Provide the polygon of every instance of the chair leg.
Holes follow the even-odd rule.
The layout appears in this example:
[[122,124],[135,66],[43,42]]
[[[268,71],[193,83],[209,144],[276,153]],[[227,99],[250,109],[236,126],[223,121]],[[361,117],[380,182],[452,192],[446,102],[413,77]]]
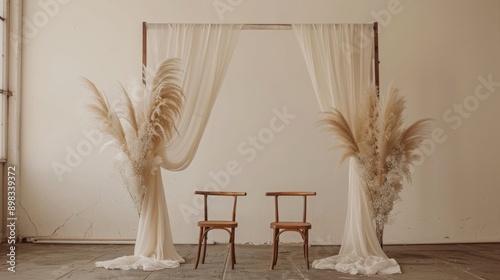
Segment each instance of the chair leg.
[[310,269],[309,264],[308,247],[308,229],[305,229],[304,236],[305,237],[304,244],[304,250],[306,265],[308,270]]
[[208,232],[209,228],[204,228],[204,238],[203,249],[203,253],[202,264],[206,263],[205,262],[206,253],[206,249],[208,238]]
[[234,269],[234,264],[236,263],[235,252],[235,228],[232,228],[231,230],[230,239],[230,243],[231,261],[232,269]]
[[199,261],[201,249],[201,247],[203,240],[203,234],[204,230],[203,227],[200,227],[199,243],[198,244],[197,258],[196,262],[195,269],[197,269]]
[[[306,246],[306,242],[305,235],[302,236],[303,238],[303,257],[306,262],[307,262],[306,259],[307,252],[306,249],[307,251]],[[303,233],[305,234],[305,232]]]
[[279,235],[279,231],[278,229],[274,229],[273,238],[273,256],[271,270],[273,270],[275,265],[276,265],[278,256],[278,252],[279,248],[278,249],[279,241],[278,237]]

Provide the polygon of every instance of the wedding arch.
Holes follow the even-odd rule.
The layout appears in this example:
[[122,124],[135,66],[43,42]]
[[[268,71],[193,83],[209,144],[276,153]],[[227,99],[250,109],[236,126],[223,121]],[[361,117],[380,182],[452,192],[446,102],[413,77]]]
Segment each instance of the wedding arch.
[[[152,70],[166,58],[179,58],[183,61],[185,70],[181,83],[185,93],[184,107],[176,126],[178,132],[171,140],[162,159],[161,167],[173,171],[183,170],[190,164],[195,155],[230,62],[239,34],[243,30],[293,30],[305,59],[318,103],[323,112],[337,107],[348,119],[352,119],[356,112],[356,104],[367,89],[373,85],[379,88],[378,43],[378,23],[362,24],[183,24],[170,23],[161,24],[143,22],[143,64]],[[349,170],[348,208],[341,248],[338,255],[315,261],[312,266],[318,269],[335,269],[342,272],[366,274],[385,274],[400,273],[400,268],[396,261],[387,257],[379,244],[369,210],[367,199],[361,186],[354,162],[351,160]],[[157,172],[143,199],[134,256],[127,256],[113,260],[95,263],[96,265],[108,268],[153,270],[179,266],[184,261],[174,248],[161,175],[161,172]],[[146,85],[151,82],[149,76],[143,75],[143,81]]]

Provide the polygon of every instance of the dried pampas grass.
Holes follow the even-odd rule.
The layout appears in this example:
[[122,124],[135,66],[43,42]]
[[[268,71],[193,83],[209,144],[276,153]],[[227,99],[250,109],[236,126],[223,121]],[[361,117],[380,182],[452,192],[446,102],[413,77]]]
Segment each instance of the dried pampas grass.
[[390,88],[385,101],[381,103],[374,88],[369,91],[357,109],[357,114],[350,124],[338,109],[334,109],[330,112],[326,112],[320,124],[326,125],[328,130],[334,133],[340,144],[333,148],[342,148],[342,153],[339,164],[348,158],[354,158],[358,167],[358,172],[369,201],[372,217],[375,221],[377,236],[382,246],[383,227],[387,224],[389,215],[398,199],[404,179],[411,183],[411,172],[410,167],[418,158],[417,150],[428,135],[430,119],[421,119],[405,128],[403,114],[405,107],[405,101],[396,88]]
[[158,66],[152,77],[150,85],[145,86],[141,83],[136,85],[132,85],[128,90],[121,86],[120,99],[112,107],[103,92],[99,91],[95,85],[88,79],[83,80],[91,92],[90,101],[86,107],[90,116],[99,123],[99,127],[109,140],[102,146],[113,145],[119,148],[120,152],[115,158],[115,166],[132,199],[139,214],[142,206],[142,201],[153,174],[160,171],[161,157],[167,145],[172,138],[175,131],[175,121],[180,116],[183,104],[183,91],[180,85],[181,63],[180,59],[167,59]]

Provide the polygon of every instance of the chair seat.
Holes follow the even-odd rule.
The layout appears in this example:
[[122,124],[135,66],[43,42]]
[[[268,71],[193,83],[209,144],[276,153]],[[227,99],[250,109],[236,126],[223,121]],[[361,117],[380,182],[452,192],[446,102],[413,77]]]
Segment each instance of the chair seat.
[[270,228],[277,229],[311,229],[311,224],[306,222],[295,222],[283,221],[281,222],[273,222],[270,224]]
[[200,221],[197,223],[199,227],[219,227],[232,228],[236,228],[238,225],[238,223],[234,221],[220,220],[210,220],[208,221]]

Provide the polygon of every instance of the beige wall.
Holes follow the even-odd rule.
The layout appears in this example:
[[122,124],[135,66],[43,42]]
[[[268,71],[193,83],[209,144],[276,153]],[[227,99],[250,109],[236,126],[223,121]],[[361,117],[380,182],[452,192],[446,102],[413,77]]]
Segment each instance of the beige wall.
[[[41,236],[57,238],[135,238],[138,217],[122,185],[110,175],[112,157],[117,151],[109,148],[98,154],[101,143],[82,122],[82,112],[78,109],[85,92],[80,77],[88,77],[110,94],[116,93],[118,81],[125,82],[141,74],[141,22],[283,23],[380,22],[381,78],[383,90],[391,81],[401,88],[408,101],[408,121],[430,116],[436,120],[434,138],[427,142],[424,159],[415,170],[412,185],[406,185],[394,212],[393,222],[386,230],[385,243],[500,242],[500,196],[498,162],[500,151],[496,146],[500,138],[499,118],[500,90],[499,17],[500,13],[498,1],[449,0],[431,1],[391,0],[320,1],[208,0],[190,1],[130,0],[44,0],[25,2],[26,42],[23,46],[23,81],[20,188],[19,232],[23,237]],[[308,189],[318,193],[309,206],[309,216],[313,226],[311,242],[340,244],[344,225],[347,193],[347,170],[344,165],[337,169],[337,153],[328,152],[334,139],[315,125],[321,117],[304,61],[292,31],[243,31],[200,147],[192,165],[182,172],[164,172],[163,176],[175,243],[192,243],[196,242],[199,201],[194,198],[193,191],[216,183],[229,162],[237,162],[241,168],[225,189],[246,191],[250,194],[239,202],[238,217],[241,225],[236,242],[260,244],[271,241],[268,224],[272,219],[272,199],[263,195],[269,190]],[[281,132],[276,132],[261,152],[256,150],[255,157],[250,159],[248,137],[258,135],[285,106],[288,113],[295,115]],[[218,14],[213,4],[228,3],[228,10]],[[66,172],[57,176],[53,166],[64,166]],[[215,235],[216,241],[224,241],[226,235]],[[480,86],[491,79],[493,86]]]

